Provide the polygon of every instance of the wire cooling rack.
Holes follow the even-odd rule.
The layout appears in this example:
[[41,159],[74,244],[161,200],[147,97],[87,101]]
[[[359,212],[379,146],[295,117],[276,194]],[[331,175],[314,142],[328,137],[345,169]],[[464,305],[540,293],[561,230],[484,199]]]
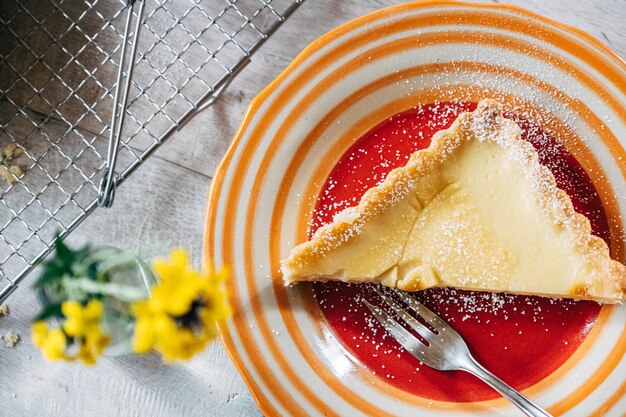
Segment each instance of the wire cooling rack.
[[[98,205],[98,194],[103,180],[100,205],[110,206],[115,186],[124,181],[144,160],[189,119],[212,103],[249,60],[256,50],[304,0],[160,0],[128,0],[128,4],[115,0],[0,0],[0,166],[6,177],[6,184],[0,180],[0,302],[7,298],[21,280],[52,250],[56,232],[65,236],[77,227]],[[106,185],[107,169],[112,166],[109,142],[120,138],[112,184]]]

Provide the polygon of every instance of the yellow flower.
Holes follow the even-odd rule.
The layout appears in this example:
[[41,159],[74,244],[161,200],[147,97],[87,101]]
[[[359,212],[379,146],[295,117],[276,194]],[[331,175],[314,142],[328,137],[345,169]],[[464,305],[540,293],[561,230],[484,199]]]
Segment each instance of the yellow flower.
[[87,333],[92,326],[99,326],[99,320],[102,314],[102,305],[99,300],[91,299],[84,308],[80,303],[73,301],[67,301],[62,304],[62,312],[66,317],[63,328],[68,336],[76,337],[80,337]]
[[171,257],[171,262],[159,261],[154,263],[153,267],[155,272],[159,278],[159,285],[153,288],[153,292],[151,298],[155,307],[173,316],[180,316],[188,312],[198,293],[199,287],[202,283],[203,276],[199,273],[193,270],[188,268],[188,254],[183,250],[178,249],[173,251]]
[[49,360],[67,359],[69,358],[65,355],[65,351],[67,344],[67,339],[61,328],[49,329],[47,322],[39,321],[33,324],[32,335],[34,344],[41,349],[45,357]]
[[[61,311],[65,317],[60,327],[52,329],[48,327],[47,323],[40,321],[33,324],[33,343],[40,348],[48,360],[62,359],[70,361],[78,359],[89,365],[95,364],[97,357],[102,354],[105,348],[110,342],[110,337],[102,332],[99,322],[103,309],[100,301],[93,299],[84,306],[74,301],[67,301],[62,304]],[[66,353],[69,347],[68,342],[72,345],[77,347],[77,353],[71,356]]]
[[83,340],[79,347],[77,357],[82,360],[86,364],[96,364],[96,358],[103,353],[104,349],[110,342],[110,336],[103,334],[99,326],[92,326],[83,336]]
[[63,328],[68,336],[77,337],[83,333],[85,324],[82,315],[82,307],[80,303],[72,301],[67,301],[62,304],[61,309],[66,318],[63,324]]
[[33,342],[36,346],[40,347],[45,341],[47,337],[48,330],[48,326],[46,322],[42,321],[38,321],[33,323],[32,330],[32,336]]
[[145,353],[153,349],[161,353],[165,361],[172,361],[178,359],[188,359],[203,349],[217,335],[217,323],[229,316],[231,312],[223,282],[229,277],[228,271],[224,269],[216,273],[212,269],[205,275],[188,267],[188,254],[183,250],[173,250],[170,262],[164,261],[156,262],[153,267],[160,283],[152,288],[151,295],[148,300],[133,304],[132,310],[137,320],[135,324],[134,350],[139,353]]

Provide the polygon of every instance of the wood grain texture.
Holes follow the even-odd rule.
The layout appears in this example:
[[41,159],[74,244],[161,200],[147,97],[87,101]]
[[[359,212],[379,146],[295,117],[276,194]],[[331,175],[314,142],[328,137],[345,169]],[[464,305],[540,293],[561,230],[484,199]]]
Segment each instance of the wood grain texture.
[[[70,243],[108,244],[128,249],[158,252],[160,247],[180,245],[189,249],[199,264],[200,260],[206,197],[212,174],[230,142],[250,100],[282,70],[305,46],[325,32],[357,16],[397,2],[382,0],[361,0],[325,1],[308,0],[263,47],[216,104],[199,115],[168,142],[120,188],[113,208],[97,210],[71,237]],[[29,322],[38,307],[35,293],[29,287],[32,278],[10,298],[11,315],[0,318],[0,334],[15,330],[23,338],[13,350],[0,345],[0,396],[2,416],[150,416],[159,417],[182,416],[217,416],[232,417],[261,415],[244,384],[218,342],[189,363],[165,366],[156,357],[136,358],[132,357],[104,360],[94,368],[87,368],[74,364],[46,363],[29,341]],[[626,9],[624,1],[514,0],[510,2],[581,29],[605,43],[622,56],[626,58]]]

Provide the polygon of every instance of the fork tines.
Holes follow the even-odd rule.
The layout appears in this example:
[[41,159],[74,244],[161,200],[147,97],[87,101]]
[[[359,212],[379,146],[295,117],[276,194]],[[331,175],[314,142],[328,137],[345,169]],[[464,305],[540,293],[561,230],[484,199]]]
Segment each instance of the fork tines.
[[[378,288],[374,288],[374,291],[396,316],[408,325],[419,337],[417,337],[384,309],[366,300],[362,301],[386,330],[393,337],[412,355],[422,362],[437,369],[449,369],[449,365],[446,360],[447,355],[445,351],[457,350],[457,346],[463,350],[467,349],[458,345],[465,344],[456,331],[432,311],[403,291],[397,290],[392,290],[385,292]],[[417,317],[421,318],[424,322],[419,321]]]

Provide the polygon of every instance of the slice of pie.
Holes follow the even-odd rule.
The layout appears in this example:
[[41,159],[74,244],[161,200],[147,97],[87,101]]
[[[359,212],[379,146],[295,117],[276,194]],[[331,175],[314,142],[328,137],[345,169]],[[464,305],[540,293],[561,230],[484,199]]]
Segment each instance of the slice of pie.
[[626,266],[610,258],[608,246],[601,238],[592,235],[588,218],[575,212],[570,197],[557,187],[553,174],[539,163],[537,154],[531,144],[521,139],[521,130],[517,124],[503,117],[497,101],[483,100],[474,112],[461,114],[450,128],[436,133],[429,148],[415,152],[405,166],[392,171],[381,184],[367,191],[357,206],[346,209],[336,215],[333,222],[317,230],[311,240],[295,247],[281,265],[285,284],[308,280],[336,280],[356,282],[374,282],[408,291],[447,286],[464,289],[587,299],[610,303],[624,300],[626,285]]

